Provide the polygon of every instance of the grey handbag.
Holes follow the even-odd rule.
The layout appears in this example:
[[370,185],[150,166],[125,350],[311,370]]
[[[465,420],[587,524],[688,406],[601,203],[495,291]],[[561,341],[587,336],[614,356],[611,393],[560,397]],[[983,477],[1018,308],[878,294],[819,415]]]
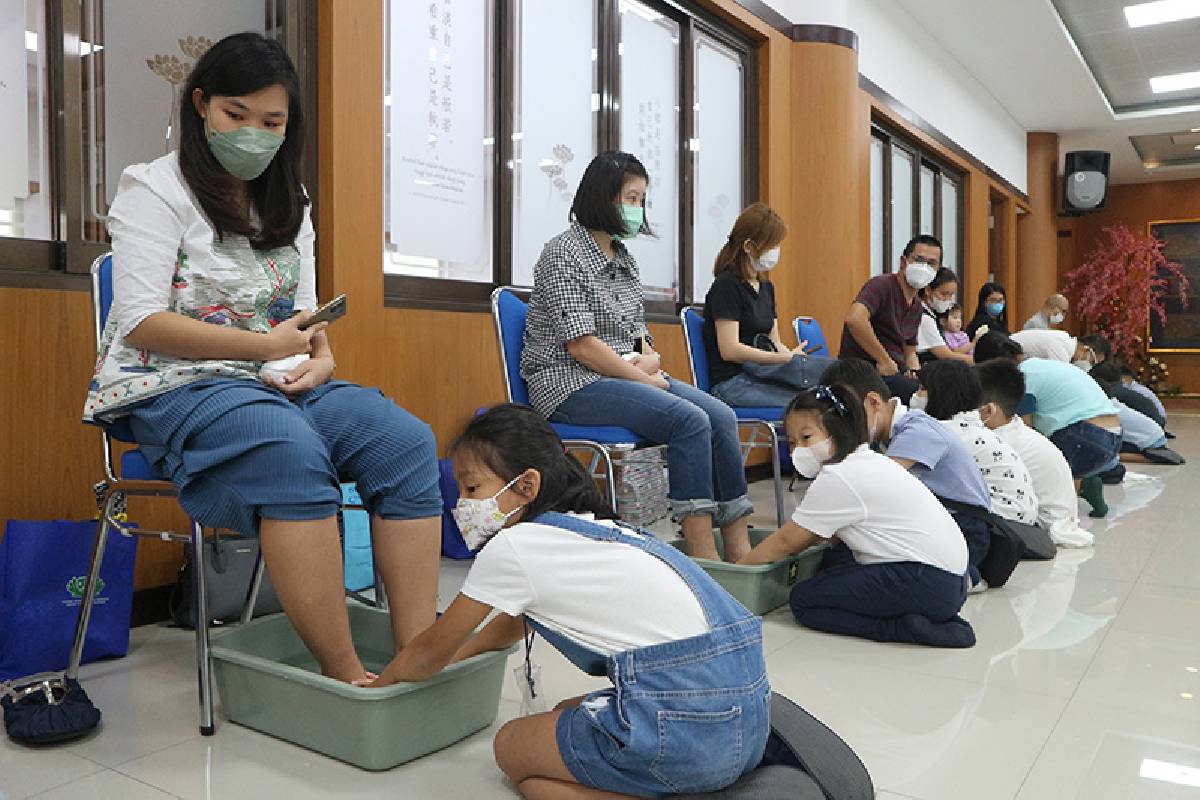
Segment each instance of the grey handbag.
[[[205,542],[205,573],[210,621],[217,623],[239,620],[249,590],[259,551],[259,541],[255,538],[236,536],[215,536]],[[182,568],[170,601],[171,618],[176,624],[186,628],[195,628],[195,607],[192,571],[194,567],[190,558]],[[264,574],[254,611],[255,617],[281,612],[282,607],[271,585],[269,577]]]
[[678,796],[679,800],[874,800],[875,792],[869,773],[854,751],[833,731],[787,698],[773,692],[771,703],[771,732],[763,758],[759,766],[725,789],[710,793]]

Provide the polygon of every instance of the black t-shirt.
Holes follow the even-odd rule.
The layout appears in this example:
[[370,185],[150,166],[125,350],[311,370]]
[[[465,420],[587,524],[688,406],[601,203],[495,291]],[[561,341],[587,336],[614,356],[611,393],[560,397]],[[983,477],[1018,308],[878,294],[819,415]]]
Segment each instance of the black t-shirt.
[[753,347],[756,334],[769,335],[776,319],[775,298],[773,285],[766,281],[760,282],[758,290],[732,272],[725,272],[715,278],[706,296],[703,330],[703,342],[709,365],[710,384],[714,386],[741,373],[743,369],[739,363],[727,361],[721,358],[717,342],[715,320],[738,321],[738,339],[743,344]]

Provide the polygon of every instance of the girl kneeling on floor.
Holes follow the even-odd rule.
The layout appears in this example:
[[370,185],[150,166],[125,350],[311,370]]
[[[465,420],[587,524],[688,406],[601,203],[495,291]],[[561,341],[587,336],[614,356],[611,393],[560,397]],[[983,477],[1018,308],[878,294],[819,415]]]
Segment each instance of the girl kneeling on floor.
[[797,472],[814,480],[790,521],[740,561],[743,565],[775,562],[823,540],[839,540],[825,554],[821,571],[793,588],[789,603],[798,622],[813,629],[871,639],[949,647],[969,647],[975,644],[974,631],[958,614],[967,596],[967,547],[958,526],[939,500],[920,481],[892,459],[870,450],[863,403],[848,386],[820,386],[798,395],[787,408],[785,423]]
[[[762,646],[761,623],[691,560],[654,537],[617,523],[589,477],[541,415],[526,406],[500,405],[473,419],[451,450],[461,495],[454,513],[467,543],[481,549],[461,591],[438,621],[399,653],[373,686],[427,679],[449,663],[519,642],[528,626],[589,675],[608,675],[614,686],[561,703],[555,710],[510,721],[498,732],[494,745],[497,762],[526,798],[651,797],[722,789],[759,764],[769,732],[769,689]],[[495,608],[500,614],[477,634],[473,632]]]

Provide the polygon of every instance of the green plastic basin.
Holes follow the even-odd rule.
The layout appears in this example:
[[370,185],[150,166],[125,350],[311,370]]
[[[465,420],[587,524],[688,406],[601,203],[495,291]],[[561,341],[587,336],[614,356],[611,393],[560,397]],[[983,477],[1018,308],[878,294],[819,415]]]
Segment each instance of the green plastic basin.
[[[779,561],[763,565],[739,565],[703,559],[694,559],[700,566],[751,612],[761,616],[787,603],[791,589],[797,582],[812,576],[818,569],[827,545],[819,545]],[[762,529],[750,529],[750,545],[755,546],[774,532]],[[681,538],[673,540],[669,543],[686,554],[689,550],[686,541]],[[719,531],[714,531],[718,553],[724,555],[724,544]]]
[[[492,724],[497,716],[507,657],[516,648],[483,654],[453,665],[426,681],[373,689],[359,688],[321,675],[314,660],[284,615],[279,613],[212,636],[214,672],[224,714],[229,720],[369,770],[385,770],[442,749]],[[378,673],[391,659],[391,631],[388,613],[352,604],[348,608],[354,644],[367,669]]]

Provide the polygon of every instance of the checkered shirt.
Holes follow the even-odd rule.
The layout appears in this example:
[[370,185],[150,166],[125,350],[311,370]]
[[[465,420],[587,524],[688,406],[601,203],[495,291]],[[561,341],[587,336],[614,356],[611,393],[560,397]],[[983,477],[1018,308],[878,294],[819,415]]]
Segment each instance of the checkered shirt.
[[637,338],[647,335],[642,287],[636,261],[620,241],[613,241],[615,258],[610,262],[586,229],[575,221],[570,228],[547,243],[534,269],[534,284],[526,324],[520,374],[527,382],[532,406],[549,418],[561,403],[577,390],[603,377],[574,359],[565,348],[569,341],[593,334],[620,355],[635,352]]

